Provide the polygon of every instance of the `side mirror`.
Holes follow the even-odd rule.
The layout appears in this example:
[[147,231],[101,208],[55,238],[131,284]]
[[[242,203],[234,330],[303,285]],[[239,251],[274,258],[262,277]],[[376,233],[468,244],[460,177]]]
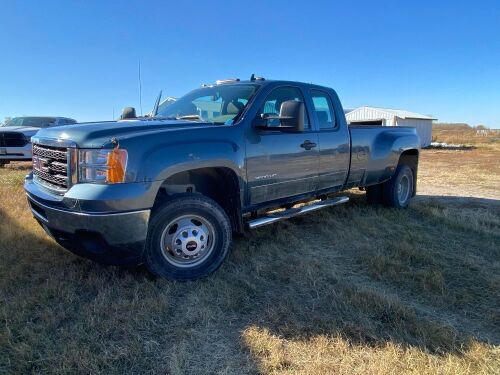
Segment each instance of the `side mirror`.
[[121,120],[126,119],[138,118],[137,117],[135,108],[131,107],[125,107],[122,112],[121,116],[120,117]]
[[[303,102],[292,100],[288,100],[281,104],[279,116],[261,114],[256,126],[261,129],[276,130],[295,132],[300,132],[304,130],[304,121],[305,107]],[[274,125],[279,121],[279,126]]]
[[303,102],[293,100],[289,100],[282,103],[280,109],[280,126],[298,132],[304,131],[304,122],[305,106]]

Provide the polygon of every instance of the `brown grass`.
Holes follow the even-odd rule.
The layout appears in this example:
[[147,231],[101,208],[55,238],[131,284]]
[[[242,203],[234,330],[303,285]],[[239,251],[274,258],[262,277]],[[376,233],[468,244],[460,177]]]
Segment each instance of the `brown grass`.
[[490,130],[480,131],[465,124],[441,124],[437,123],[433,124],[432,135],[433,142],[442,142],[454,144],[475,145],[480,145],[484,147],[486,145],[498,145],[498,141],[500,140],[500,130]]
[[457,185],[458,197],[465,195],[471,182],[478,187],[468,195],[486,196],[490,200],[421,197],[408,210],[402,211],[366,206],[362,192],[351,191],[352,203],[259,229],[236,241],[231,257],[215,275],[200,282],[174,283],[153,278],[143,269],[105,267],[77,257],[59,247],[43,233],[30,216],[21,186],[25,169],[12,165],[0,172],[0,373],[118,373],[319,374],[500,374],[500,221],[498,153],[492,147],[464,152],[423,150],[419,187],[430,197]]
[[492,144],[482,145],[478,148],[467,150],[422,150],[418,172],[419,178],[418,193],[426,195],[447,195],[467,197],[476,197],[500,199],[500,142]]

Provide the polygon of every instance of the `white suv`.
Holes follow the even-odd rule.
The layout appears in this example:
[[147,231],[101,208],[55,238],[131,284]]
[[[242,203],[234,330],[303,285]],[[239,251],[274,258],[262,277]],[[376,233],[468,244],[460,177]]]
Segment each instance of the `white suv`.
[[17,117],[8,121],[0,127],[0,168],[12,161],[28,161],[32,159],[31,137],[37,133],[40,128],[77,124],[76,120],[70,118],[60,117]]

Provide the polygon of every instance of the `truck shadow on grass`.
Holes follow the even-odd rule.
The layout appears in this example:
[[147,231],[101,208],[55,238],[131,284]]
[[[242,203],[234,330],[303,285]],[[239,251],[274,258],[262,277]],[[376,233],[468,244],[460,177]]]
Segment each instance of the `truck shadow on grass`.
[[500,210],[480,208],[486,202],[470,200],[466,209],[461,205],[449,207],[437,202],[419,203],[407,211],[400,211],[369,207],[354,193],[351,206],[331,209],[326,212],[294,219],[289,222],[266,228],[238,244],[242,247],[248,246],[248,251],[237,250],[235,255],[237,259],[251,255],[250,263],[263,284],[254,290],[255,295],[248,300],[248,309],[260,300],[258,326],[265,327],[278,336],[287,338],[323,335],[340,335],[353,343],[380,345],[389,340],[435,353],[462,352],[473,338],[498,345],[500,341],[498,326],[499,247]]
[[116,373],[138,369],[145,372],[226,372],[253,373],[262,368],[263,357],[273,352],[272,337],[286,342],[304,342],[309,350],[316,350],[313,341],[319,337],[342,339],[354,346],[376,348],[391,344],[439,356],[449,354],[461,356],[475,342],[500,345],[498,305],[499,276],[500,211],[482,203],[449,205],[431,200],[420,200],[404,211],[367,206],[360,194],[351,194],[351,203],[262,228],[237,239],[231,257],[215,275],[198,282],[178,283],[152,278],[143,268],[127,269],[102,266],[76,257],[57,246],[39,230],[26,232],[22,227],[35,225],[28,214],[16,219],[1,211],[2,231],[0,277],[0,312],[5,323],[0,332],[0,363],[7,363],[6,372],[43,371],[59,369]]

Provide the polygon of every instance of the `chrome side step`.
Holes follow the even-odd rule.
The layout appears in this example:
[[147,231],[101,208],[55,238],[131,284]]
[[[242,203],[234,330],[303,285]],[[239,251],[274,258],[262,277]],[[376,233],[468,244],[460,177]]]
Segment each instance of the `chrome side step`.
[[247,223],[247,227],[250,229],[254,229],[265,225],[270,224],[296,216],[300,215],[314,211],[324,208],[341,204],[349,202],[349,197],[343,196],[341,197],[337,197],[315,203],[298,208],[292,208],[284,211],[266,215],[249,221]]

